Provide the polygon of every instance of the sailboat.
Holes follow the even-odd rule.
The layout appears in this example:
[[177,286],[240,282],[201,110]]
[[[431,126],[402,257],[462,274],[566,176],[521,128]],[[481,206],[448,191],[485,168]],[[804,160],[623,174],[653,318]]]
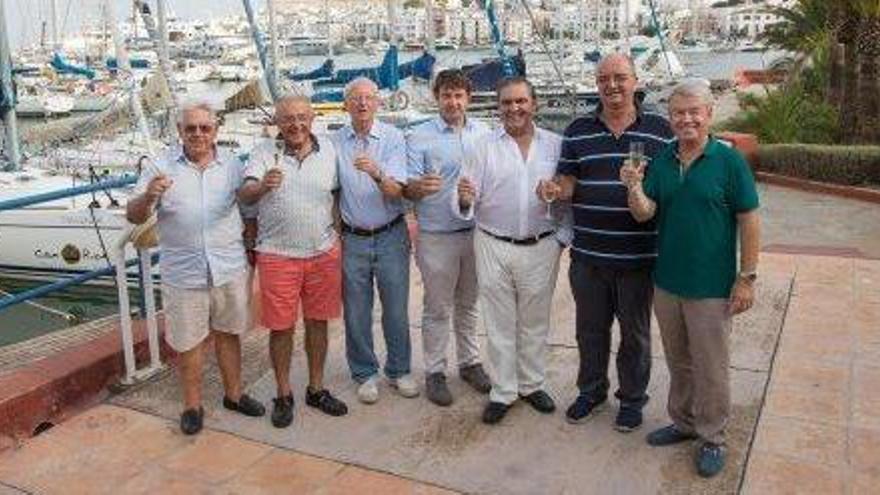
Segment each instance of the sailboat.
[[[114,247],[127,226],[124,209],[125,199],[130,189],[114,189],[79,197],[64,199],[33,206],[0,212],[0,277],[23,279],[53,280],[109,266],[108,250]],[[121,153],[114,155],[100,149],[92,151],[82,166],[64,156],[65,151],[89,154],[87,148],[62,144],[90,138],[89,133],[132,125],[131,112],[136,123],[140,120],[144,103],[148,104],[156,92],[148,89],[147,102],[142,103],[138,84],[128,84],[132,97],[119,101],[102,112],[88,117],[50,123],[42,127],[31,126],[22,136],[32,147],[50,148],[48,153],[23,159],[20,152],[16,118],[18,104],[12,96],[11,74],[7,64],[3,64],[2,92],[4,96],[0,112],[4,116],[8,162],[0,174],[0,201],[12,200],[86,184],[100,183],[110,178],[134,171],[139,155],[150,155],[151,142],[147,131],[141,146],[132,146],[125,142],[131,134],[119,134]],[[7,60],[10,56],[5,26],[5,15],[0,4],[0,58]],[[124,46],[119,41],[117,51],[123,70],[130,71]],[[158,107],[171,105],[166,91],[152,102]],[[103,141],[100,145],[106,148],[109,143]]]

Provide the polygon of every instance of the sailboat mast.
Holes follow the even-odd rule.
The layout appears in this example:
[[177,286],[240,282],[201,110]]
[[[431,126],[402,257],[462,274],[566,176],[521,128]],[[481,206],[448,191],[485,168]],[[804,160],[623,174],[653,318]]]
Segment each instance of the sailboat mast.
[[0,0],[0,36],[0,84],[2,84],[2,91],[10,103],[10,108],[5,111],[3,117],[6,134],[6,145],[13,170],[20,169],[21,159],[17,129],[17,121],[14,103],[14,97],[12,79],[12,67],[11,50],[8,38],[8,30],[5,12],[4,1]]
[[278,70],[279,50],[277,31],[275,4],[274,0],[266,0],[266,6],[268,17],[269,27],[271,60],[269,66],[265,69],[271,71],[273,79],[277,81],[279,72]]
[[104,3],[110,27],[115,49],[119,72],[131,77],[133,87],[130,92],[130,104],[139,130],[143,136],[145,147],[149,156],[154,156],[154,152],[151,141],[149,128],[141,102],[137,84],[134,79],[128,54],[116,23],[112,0],[104,0]]
[[329,0],[324,0],[323,4],[324,8],[325,23],[326,29],[325,35],[326,35],[328,54],[328,58],[332,59],[334,55],[333,47],[333,43],[331,29],[331,17],[330,13]]
[[242,0],[245,11],[260,62],[264,72],[264,77],[273,102],[278,99],[279,95],[276,79],[273,72],[270,67],[271,61],[267,60],[266,48],[263,42],[263,37],[259,30],[250,0]]
[[57,0],[51,0],[50,4],[51,26],[51,36],[52,50],[56,52],[59,48],[58,23],[57,14]]
[[435,53],[435,26],[434,17],[433,0],[425,0],[426,28],[426,40],[425,47],[427,52],[431,53]]

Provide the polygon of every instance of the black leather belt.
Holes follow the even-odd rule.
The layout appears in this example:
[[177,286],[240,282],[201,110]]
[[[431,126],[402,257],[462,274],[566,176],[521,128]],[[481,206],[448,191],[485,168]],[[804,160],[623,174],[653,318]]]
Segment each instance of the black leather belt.
[[548,231],[532,236],[520,239],[498,235],[484,229],[480,229],[486,234],[496,239],[517,245],[532,245],[536,244],[541,240],[555,233],[553,230]]
[[388,230],[403,221],[405,215],[401,214],[388,223],[373,229],[365,229],[351,226],[345,223],[342,224],[342,230],[359,236],[373,236]]

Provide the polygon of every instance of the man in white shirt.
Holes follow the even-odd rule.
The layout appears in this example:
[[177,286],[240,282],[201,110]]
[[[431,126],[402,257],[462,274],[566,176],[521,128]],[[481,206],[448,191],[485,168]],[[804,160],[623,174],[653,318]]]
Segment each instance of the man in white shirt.
[[300,96],[283,96],[275,102],[275,122],[280,131],[276,141],[258,147],[253,151],[239,196],[243,203],[258,205],[257,267],[259,274],[263,326],[270,330],[269,350],[276,379],[277,391],[271,420],[275,427],[283,428],[291,424],[294,414],[294,401],[289,378],[294,332],[301,304],[305,331],[305,348],[309,371],[309,383],[305,393],[306,404],[332,416],[341,416],[347,414],[347,406],[323,387],[323,374],[328,344],[327,332],[328,320],[341,317],[341,258],[339,240],[334,221],[338,183],[335,150],[329,140],[317,138],[311,131],[314,113],[308,98]]
[[212,332],[225,392],[223,406],[249,416],[263,416],[264,406],[241,391],[241,349],[239,336],[249,328],[249,283],[242,237],[243,226],[235,193],[241,183],[243,166],[234,155],[216,150],[217,124],[216,115],[207,104],[195,103],[182,106],[178,128],[184,146],[171,148],[155,165],[144,170],[135,189],[136,197],[127,204],[127,219],[134,224],[144,224],[155,208],[161,249],[162,292],[165,315],[165,340],[180,356],[178,367],[184,397],[184,411],[181,415],[180,427],[184,434],[192,435],[202,430],[204,413],[201,403],[203,342]]
[[511,78],[499,84],[498,99],[503,127],[478,143],[466,159],[454,200],[463,218],[475,217],[477,228],[475,240],[480,307],[487,327],[489,359],[493,370],[490,400],[481,417],[486,424],[498,423],[519,396],[542,414],[555,411],[553,399],[544,391],[546,342],[549,327],[551,303],[557,276],[561,245],[556,238],[558,223],[550,207],[560,191],[552,182],[561,147],[561,137],[534,125],[537,102],[533,86],[525,78]]

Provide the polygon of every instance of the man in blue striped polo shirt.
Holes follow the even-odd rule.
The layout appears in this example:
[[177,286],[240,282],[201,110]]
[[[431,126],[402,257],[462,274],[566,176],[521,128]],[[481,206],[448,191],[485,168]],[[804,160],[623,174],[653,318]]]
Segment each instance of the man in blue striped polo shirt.
[[650,333],[650,316],[653,287],[651,272],[656,255],[656,231],[654,223],[638,224],[629,213],[627,205],[627,188],[619,181],[619,169],[630,153],[642,153],[648,160],[666,146],[673,134],[665,117],[642,109],[634,98],[637,80],[632,60],[624,54],[615,53],[605,57],[597,67],[596,78],[601,103],[594,113],[574,120],[565,131],[558,171],[563,199],[571,198],[574,223],[574,234],[569,275],[576,306],[576,330],[580,359],[578,379],[579,396],[566,412],[568,422],[579,423],[587,420],[606,400],[609,387],[607,372],[610,354],[612,322],[616,317],[620,325],[621,341],[617,355],[618,389],[615,396],[621,401],[614,428],[628,433],[642,424],[642,409],[648,399],[646,392],[650,377],[651,354]]

